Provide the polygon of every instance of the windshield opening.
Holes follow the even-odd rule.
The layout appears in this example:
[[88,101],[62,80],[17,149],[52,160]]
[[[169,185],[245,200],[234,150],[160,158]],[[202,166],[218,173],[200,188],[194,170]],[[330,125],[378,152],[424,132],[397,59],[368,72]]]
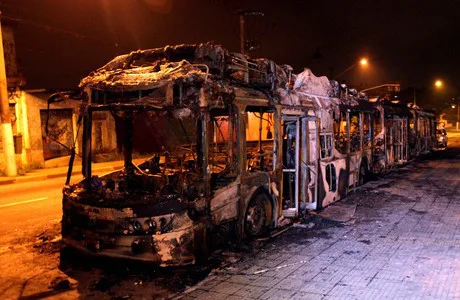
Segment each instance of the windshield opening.
[[[160,159],[160,164],[178,163],[182,166],[188,166],[197,168],[197,159],[199,155],[197,145],[198,120],[192,116],[190,111],[185,108],[171,111],[112,111],[92,111],[92,122],[86,126],[91,126],[91,160],[93,164],[115,161],[125,161],[125,167],[131,165],[140,165],[141,160],[150,161]],[[158,167],[141,169],[145,172],[150,173],[158,171]]]
[[[90,182],[86,187],[94,191],[101,190],[100,196],[93,193],[94,197],[102,199],[109,197],[111,201],[105,200],[106,204],[124,200],[128,194],[132,196],[130,201],[149,201],[154,199],[165,200],[186,200],[193,201],[199,198],[203,193],[203,159],[201,142],[202,120],[194,116],[189,109],[176,109],[171,111],[163,110],[137,110],[93,111],[85,131],[91,131],[91,136],[83,147],[90,148],[90,159],[84,161],[82,169],[91,170],[85,174],[86,182]],[[115,171],[99,177],[91,175],[100,175],[97,170],[102,168],[106,170],[111,168]]]

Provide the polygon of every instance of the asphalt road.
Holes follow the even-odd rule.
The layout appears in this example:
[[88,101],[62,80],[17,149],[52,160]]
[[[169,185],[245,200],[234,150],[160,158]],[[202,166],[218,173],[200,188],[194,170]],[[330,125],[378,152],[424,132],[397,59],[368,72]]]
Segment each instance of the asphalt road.
[[[62,189],[65,181],[65,177],[60,177],[51,179],[5,185],[0,185],[0,235],[8,234],[14,231],[23,231],[47,221],[60,218],[61,212]],[[73,175],[71,182],[77,182],[82,179],[82,175]]]
[[65,178],[57,178],[40,181],[21,183],[0,186],[0,216],[0,235],[7,234],[41,222],[59,216],[61,211],[62,188],[64,184]]

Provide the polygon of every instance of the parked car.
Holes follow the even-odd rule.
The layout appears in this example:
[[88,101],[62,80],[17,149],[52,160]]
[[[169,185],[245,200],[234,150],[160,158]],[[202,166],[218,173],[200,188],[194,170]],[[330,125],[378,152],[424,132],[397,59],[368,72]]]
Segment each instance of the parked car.
[[447,148],[448,138],[447,133],[445,129],[437,129],[437,136],[436,134],[437,140],[437,144],[438,148]]

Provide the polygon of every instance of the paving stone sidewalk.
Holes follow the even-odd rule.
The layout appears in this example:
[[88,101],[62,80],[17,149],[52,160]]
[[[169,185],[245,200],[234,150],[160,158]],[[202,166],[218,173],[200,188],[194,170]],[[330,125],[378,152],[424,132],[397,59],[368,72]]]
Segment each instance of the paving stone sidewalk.
[[460,195],[460,160],[455,152],[449,156],[444,154],[433,160],[420,161],[394,171],[383,179],[368,183],[345,199],[342,203],[358,205],[353,220],[342,226],[330,225],[316,226],[311,229],[298,227],[293,228],[268,243],[255,253],[247,254],[236,264],[215,271],[206,279],[181,295],[185,299],[305,299],[451,299],[460,298]]

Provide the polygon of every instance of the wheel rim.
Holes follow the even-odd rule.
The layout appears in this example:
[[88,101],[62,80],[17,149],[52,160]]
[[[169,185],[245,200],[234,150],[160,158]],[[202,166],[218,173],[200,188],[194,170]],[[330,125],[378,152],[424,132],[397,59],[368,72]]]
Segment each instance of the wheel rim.
[[263,233],[265,226],[267,217],[266,212],[267,208],[266,207],[267,203],[263,197],[257,197],[251,201],[246,214],[246,218],[245,222],[246,226],[246,231],[249,235],[253,236],[257,236]]

